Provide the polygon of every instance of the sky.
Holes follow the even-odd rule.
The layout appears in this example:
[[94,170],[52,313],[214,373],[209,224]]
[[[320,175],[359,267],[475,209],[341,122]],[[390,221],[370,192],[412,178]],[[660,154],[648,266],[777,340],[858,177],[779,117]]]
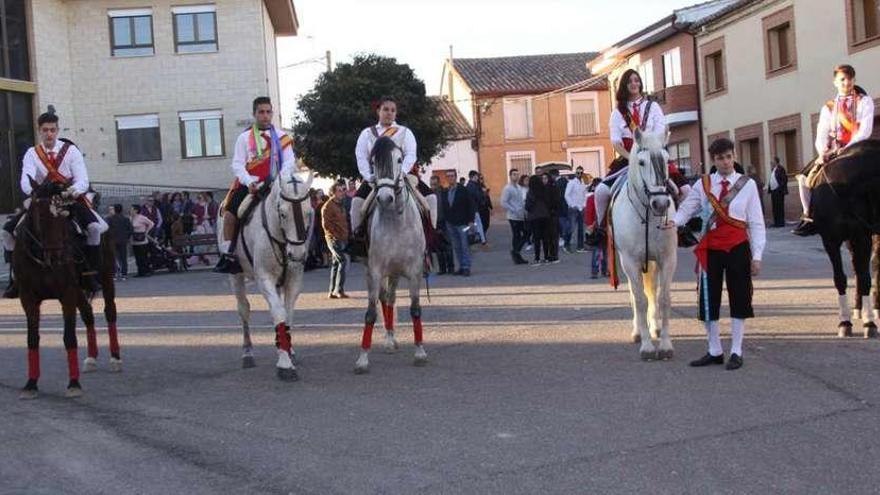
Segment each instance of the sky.
[[278,39],[279,76],[281,83],[281,112],[285,127],[294,113],[298,97],[311,89],[317,76],[326,68],[325,52],[330,50],[332,64],[349,62],[356,53],[375,53],[396,58],[399,62],[408,64],[425,83],[428,95],[439,94],[442,68],[452,45],[454,58],[484,57],[598,51],[671,14],[674,9],[698,3],[702,0],[544,0],[540,2],[516,0],[293,0],[300,25],[298,36]]

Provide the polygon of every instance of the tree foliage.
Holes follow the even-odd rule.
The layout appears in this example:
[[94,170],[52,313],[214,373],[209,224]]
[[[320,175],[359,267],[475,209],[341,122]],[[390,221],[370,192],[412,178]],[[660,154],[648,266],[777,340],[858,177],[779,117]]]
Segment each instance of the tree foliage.
[[446,144],[450,126],[441,119],[436,101],[426,96],[424,83],[416,77],[412,69],[407,64],[399,64],[395,59],[372,54],[356,56],[352,62],[338,65],[335,69],[320,76],[314,89],[305,95],[298,103],[299,115],[294,126],[297,153],[309,168],[325,176],[337,176],[353,178],[358,176],[355,154],[356,140],[363,129],[378,122],[374,106],[381,96],[393,96],[397,101],[398,111],[397,122],[411,129],[418,142],[418,163],[428,163]]

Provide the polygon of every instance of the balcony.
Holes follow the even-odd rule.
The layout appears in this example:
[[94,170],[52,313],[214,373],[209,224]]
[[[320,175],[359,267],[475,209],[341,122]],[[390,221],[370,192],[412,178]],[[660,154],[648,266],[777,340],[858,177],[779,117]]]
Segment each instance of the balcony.
[[652,94],[652,98],[661,105],[663,111],[667,118],[667,122],[670,127],[696,122],[699,104],[697,87],[695,84],[675,86],[659,90]]

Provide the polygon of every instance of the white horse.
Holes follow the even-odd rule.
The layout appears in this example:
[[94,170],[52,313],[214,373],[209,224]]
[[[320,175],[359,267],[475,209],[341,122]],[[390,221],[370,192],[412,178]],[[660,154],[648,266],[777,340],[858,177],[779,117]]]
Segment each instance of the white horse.
[[[665,149],[666,133],[654,135],[643,133],[637,130],[630,158],[626,184],[622,185],[614,200],[611,212],[613,239],[620,258],[621,266],[628,279],[633,311],[633,342],[641,343],[640,355],[643,360],[666,359],[673,358],[673,348],[668,327],[671,308],[671,285],[677,262],[677,239],[675,230],[661,228],[675,213],[675,207],[667,188],[668,176],[668,155]],[[651,337],[660,339],[658,349],[651,341]]]
[[385,340],[385,351],[391,353],[396,352],[400,346],[394,336],[394,307],[397,284],[401,277],[408,279],[411,304],[410,313],[413,322],[415,347],[414,362],[416,366],[426,365],[428,357],[422,344],[423,334],[419,296],[424,264],[425,241],[420,210],[404,172],[401,168],[402,154],[396,143],[389,137],[380,137],[376,142],[371,153],[371,160],[375,169],[377,180],[374,191],[363,207],[374,210],[369,222],[370,244],[367,265],[368,308],[366,312],[360,354],[354,369],[356,375],[369,372],[369,352],[371,347],[373,327],[377,319],[377,303],[381,301],[386,331]]
[[[284,170],[273,180],[267,195],[254,209],[249,221],[240,226],[239,241],[235,251],[244,272],[230,276],[230,283],[237,300],[243,332],[243,346],[242,367],[247,368],[256,366],[249,329],[250,307],[247,297],[246,280],[255,280],[259,290],[269,305],[276,333],[277,362],[276,367],[278,377],[285,381],[296,381],[298,377],[294,362],[295,356],[291,343],[290,329],[296,300],[301,292],[305,260],[308,252],[314,214],[308,194],[313,178],[313,173]],[[217,227],[218,243],[222,240],[222,217]]]

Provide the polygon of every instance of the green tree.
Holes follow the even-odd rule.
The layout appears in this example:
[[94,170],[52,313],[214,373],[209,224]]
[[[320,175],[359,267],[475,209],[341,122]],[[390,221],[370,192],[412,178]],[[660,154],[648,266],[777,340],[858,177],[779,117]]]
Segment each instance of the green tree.
[[363,129],[378,122],[374,104],[382,96],[392,95],[398,102],[397,122],[411,129],[418,142],[418,163],[427,163],[443,149],[447,142],[449,125],[441,119],[435,100],[427,97],[424,84],[407,64],[399,64],[395,59],[372,54],[354,56],[353,62],[338,65],[335,69],[320,76],[314,89],[305,95],[298,103],[299,115],[294,126],[297,153],[309,168],[325,176],[358,177],[355,155],[355,148],[358,136]]

